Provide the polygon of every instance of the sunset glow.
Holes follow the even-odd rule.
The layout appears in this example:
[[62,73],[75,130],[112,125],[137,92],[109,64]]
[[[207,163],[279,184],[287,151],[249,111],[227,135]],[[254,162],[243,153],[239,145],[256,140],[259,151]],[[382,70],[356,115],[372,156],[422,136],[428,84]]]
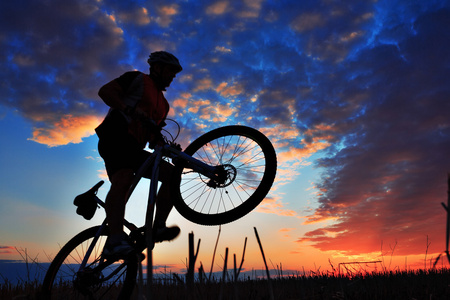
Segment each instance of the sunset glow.
[[[103,162],[97,151],[97,139],[94,130],[109,109],[96,94],[102,85],[130,70],[148,72],[147,57],[153,51],[166,50],[177,56],[184,67],[164,94],[171,105],[170,117],[181,125],[178,141],[184,148],[201,134],[221,126],[239,124],[255,128],[267,135],[275,147],[278,158],[278,170],[274,186],[260,206],[240,220],[222,226],[218,252],[223,253],[227,247],[240,258],[245,237],[249,238],[244,265],[245,270],[262,269],[263,264],[253,229],[257,228],[267,256],[275,266],[281,263],[284,270],[329,270],[341,263],[359,261],[381,261],[385,268],[422,268],[445,249],[446,214],[440,203],[447,201],[447,174],[450,170],[450,30],[450,7],[447,1],[271,1],[107,1],[3,1],[0,5],[0,63],[2,68],[0,90],[0,264],[21,259],[15,248],[27,249],[31,256],[47,262],[75,233],[102,222],[105,212],[99,211],[92,221],[86,221],[76,214],[72,199],[106,177]],[[219,228],[194,225],[174,211],[167,222],[181,226],[181,236],[175,241],[158,245],[154,251],[155,265],[183,271],[188,253],[188,232],[202,241],[198,259],[209,269]],[[127,208],[127,218],[141,226],[144,222],[148,181],[142,181]],[[99,195],[103,200],[109,188],[109,182],[100,189]],[[168,121],[167,129],[176,135],[176,125]]]

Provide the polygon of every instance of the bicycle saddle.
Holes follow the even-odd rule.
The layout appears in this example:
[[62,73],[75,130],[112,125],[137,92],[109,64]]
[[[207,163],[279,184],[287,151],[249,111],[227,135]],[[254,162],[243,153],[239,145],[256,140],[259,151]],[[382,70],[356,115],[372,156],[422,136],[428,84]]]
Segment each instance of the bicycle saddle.
[[87,220],[91,220],[94,215],[98,207],[97,196],[96,197],[97,192],[101,185],[103,185],[104,181],[100,181],[93,187],[88,191],[75,197],[73,204],[78,207],[77,208],[76,213],[82,216]]

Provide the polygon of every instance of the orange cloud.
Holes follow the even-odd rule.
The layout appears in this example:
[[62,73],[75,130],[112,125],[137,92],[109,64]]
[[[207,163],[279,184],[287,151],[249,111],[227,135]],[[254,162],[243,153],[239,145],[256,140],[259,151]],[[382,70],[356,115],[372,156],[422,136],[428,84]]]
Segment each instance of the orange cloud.
[[98,126],[102,119],[96,116],[85,116],[75,117],[71,115],[65,115],[50,128],[34,128],[33,135],[29,140],[52,147],[64,145],[71,143],[78,143],[82,142],[82,138],[90,136],[94,133],[94,129]]
[[300,175],[300,173],[296,167],[299,167],[299,164],[289,164],[289,167],[286,163],[285,165],[280,165],[277,170],[277,175],[275,179],[274,185],[271,190],[273,192],[275,191],[283,185],[285,185],[293,181],[293,179]]
[[201,106],[210,105],[210,101],[208,100],[196,100],[198,101],[193,101],[188,109],[188,112],[196,114],[199,110]]
[[197,112],[198,114],[199,108],[200,107],[190,107],[188,110],[188,112],[196,114]]
[[294,160],[302,161],[304,159],[309,157],[313,154],[330,146],[330,143],[325,141],[318,141],[316,142],[310,143],[305,145],[305,147],[301,148],[289,147],[288,150],[280,152],[278,155],[278,158],[281,163]]
[[270,213],[283,216],[296,216],[297,214],[294,210],[286,209],[285,210],[283,203],[279,200],[281,200],[281,197],[266,197],[263,201],[256,209],[256,211],[264,213]]
[[178,98],[171,102],[171,106],[172,108],[169,112],[169,117],[173,118],[176,114],[182,115],[184,111],[188,105],[190,101],[189,99],[192,97],[192,94],[185,92],[186,93],[181,93],[181,98]]
[[216,88],[216,92],[220,93],[221,95],[225,97],[230,96],[235,96],[240,94],[243,93],[244,90],[242,86],[236,85],[228,86],[228,84],[227,82],[223,82]]
[[343,42],[350,42],[355,39],[363,35],[365,33],[362,31],[358,31],[356,32],[352,32],[346,35],[341,37],[340,41]]
[[[280,165],[289,162],[290,166],[292,161],[297,161],[302,162],[313,154],[330,146],[331,144],[329,141],[335,138],[327,132],[333,131],[333,127],[330,125],[321,124],[304,132],[304,136],[313,137],[308,140],[302,138],[300,147],[293,146],[286,140],[298,138],[300,134],[298,131],[289,127],[282,127],[278,126],[273,128],[263,128],[261,131],[269,137],[278,149],[278,158]],[[285,141],[281,143],[278,141]]]
[[210,100],[198,100],[196,101],[195,101],[191,104],[194,106],[201,106],[210,105]]
[[226,53],[230,53],[232,50],[223,46],[216,46],[215,51],[217,52]]
[[19,53],[13,56],[13,62],[20,66],[26,67],[30,66],[35,65],[36,62],[32,57],[28,55],[24,55]]
[[177,99],[172,102],[172,106],[175,107],[186,108],[188,101],[188,99],[185,99],[179,98]]
[[211,5],[206,8],[206,13],[210,15],[221,15],[227,12],[228,10],[229,2],[227,1],[219,1]]
[[244,18],[255,18],[259,16],[262,4],[262,0],[244,0],[245,6],[246,4],[246,9],[238,13],[239,17]]
[[210,120],[213,122],[225,122],[229,116],[230,116],[234,113],[236,109],[229,106],[229,104],[225,105],[218,104],[214,106],[209,106],[202,109],[200,119]]
[[[300,135],[299,131],[287,126],[281,126],[259,128],[272,142],[277,152],[277,158],[278,166],[276,179],[271,191],[272,195],[277,194],[280,187],[294,181],[300,174],[301,167],[312,164],[307,159],[317,152],[331,146],[330,140],[334,137],[327,133],[334,129],[331,125],[320,124],[304,133],[309,139],[302,139],[300,145],[297,146],[292,144],[292,139],[297,139]],[[271,201],[261,207],[261,211],[268,212],[273,212],[279,214],[290,216],[298,215],[293,211],[283,209],[284,204],[280,201]],[[309,217],[308,222],[312,223],[322,221],[321,214],[314,217]],[[280,199],[282,199],[282,195],[277,195]]]
[[162,6],[164,7],[159,8],[158,13],[159,14],[157,18],[156,17],[156,22],[162,27],[168,27],[172,21],[172,17],[177,14],[178,14],[178,5],[174,4],[175,5]]
[[295,31],[302,32],[308,31],[314,29],[314,28],[323,26],[325,24],[325,20],[323,16],[321,14],[317,13],[303,13],[294,20],[291,24],[291,26]]
[[282,228],[278,230],[281,232],[289,232],[293,230],[295,230],[295,228]]
[[15,248],[11,246],[0,246],[0,254],[11,254],[16,252]]
[[283,237],[287,238],[291,238],[290,232],[296,229],[294,228],[282,228],[277,231],[281,234],[282,234]]
[[204,79],[198,80],[197,85],[197,86],[194,90],[194,91],[205,90],[210,89],[212,86],[212,80],[208,78],[206,78]]
[[322,215],[318,213],[316,213],[313,215],[307,216],[305,222],[303,222],[303,225],[308,225],[313,224],[330,221],[335,221],[339,219],[338,217],[333,217],[329,216],[325,217]]
[[107,174],[106,169],[100,169],[102,170],[98,170],[98,177],[103,180],[107,180],[109,179]]
[[334,126],[322,123],[317,125],[313,128],[311,128],[306,131],[305,130],[305,135],[312,135],[317,132],[321,131],[332,130]]
[[132,23],[139,25],[146,25],[150,23],[150,19],[147,8],[142,7],[141,8],[137,8],[132,11],[126,13],[122,12],[118,14],[118,18],[123,22],[127,22]]

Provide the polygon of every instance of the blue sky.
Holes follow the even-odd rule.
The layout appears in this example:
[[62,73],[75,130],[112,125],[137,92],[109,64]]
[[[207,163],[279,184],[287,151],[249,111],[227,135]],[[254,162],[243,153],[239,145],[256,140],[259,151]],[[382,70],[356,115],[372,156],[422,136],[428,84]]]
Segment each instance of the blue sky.
[[[290,269],[313,268],[313,262],[326,268],[328,259],[337,263],[357,259],[375,259],[395,245],[395,254],[403,263],[406,256],[411,265],[422,259],[427,247],[427,236],[431,242],[427,253],[436,255],[444,249],[445,213],[439,202],[446,202],[446,181],[450,166],[449,76],[450,70],[450,7],[446,1],[212,1],[21,1],[0,3],[0,65],[2,69],[0,91],[0,260],[5,261],[20,259],[15,247],[34,253],[43,261],[78,231],[102,221],[102,212],[88,223],[76,215],[72,199],[106,176],[98,152],[94,129],[102,120],[108,108],[97,95],[98,88],[129,70],[148,71],[147,58],[152,51],[164,50],[175,53],[184,68],[165,94],[171,105],[170,117],[180,123],[182,130],[178,141],[184,146],[204,132],[223,125],[242,124],[256,128],[266,134],[276,147],[279,163],[276,183],[267,198],[254,212],[240,220],[222,227],[222,248],[229,246],[240,253],[245,236],[253,236],[253,226],[257,227],[273,261],[281,262]],[[202,240],[205,259],[211,254],[218,228],[194,225],[174,212],[168,221],[182,225],[182,236],[172,243],[160,245],[159,262],[179,268],[187,254],[187,233],[192,231]],[[146,187],[142,184],[135,202],[131,202],[126,214],[140,223],[143,219]],[[262,265],[255,242],[250,248],[247,268]],[[105,196],[108,183],[99,193]]]

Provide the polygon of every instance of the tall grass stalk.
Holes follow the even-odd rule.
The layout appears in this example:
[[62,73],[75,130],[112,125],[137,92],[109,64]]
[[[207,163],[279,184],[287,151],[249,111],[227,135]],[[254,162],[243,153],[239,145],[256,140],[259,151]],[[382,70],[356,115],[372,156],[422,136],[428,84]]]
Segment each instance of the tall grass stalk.
[[215,255],[216,253],[219,240],[221,232],[221,225],[219,225],[218,235],[216,241],[213,253],[211,265],[209,276],[208,280],[211,280],[211,275],[212,277],[214,263],[215,259]]
[[245,254],[247,241],[247,237],[246,236],[244,243],[243,252],[241,260],[239,267],[240,268],[237,268],[236,261],[236,256],[234,253],[234,281],[236,282],[241,271],[243,266]]
[[271,300],[274,300],[274,297],[273,290],[270,278],[270,274],[268,266],[266,260],[264,252],[261,241],[260,240],[256,227],[254,227],[254,230],[256,238],[260,248],[264,263],[266,271],[268,282],[269,291]]
[[197,259],[200,246],[201,239],[198,240],[197,248],[195,252],[194,245],[194,233],[192,232],[190,233],[189,234],[189,253],[188,268],[186,276],[186,280],[188,285],[188,287],[193,287],[194,281],[195,263]]
[[446,231],[446,248],[444,252],[440,254],[439,254],[434,263],[433,267],[436,267],[437,264],[443,253],[444,254],[445,254],[449,263],[450,263],[449,243],[450,241],[450,213],[449,209],[450,205],[450,173],[448,173],[447,182],[448,189],[447,192],[448,196],[447,200],[447,204],[443,203],[444,202],[441,203],[444,208],[445,209],[447,214]]

